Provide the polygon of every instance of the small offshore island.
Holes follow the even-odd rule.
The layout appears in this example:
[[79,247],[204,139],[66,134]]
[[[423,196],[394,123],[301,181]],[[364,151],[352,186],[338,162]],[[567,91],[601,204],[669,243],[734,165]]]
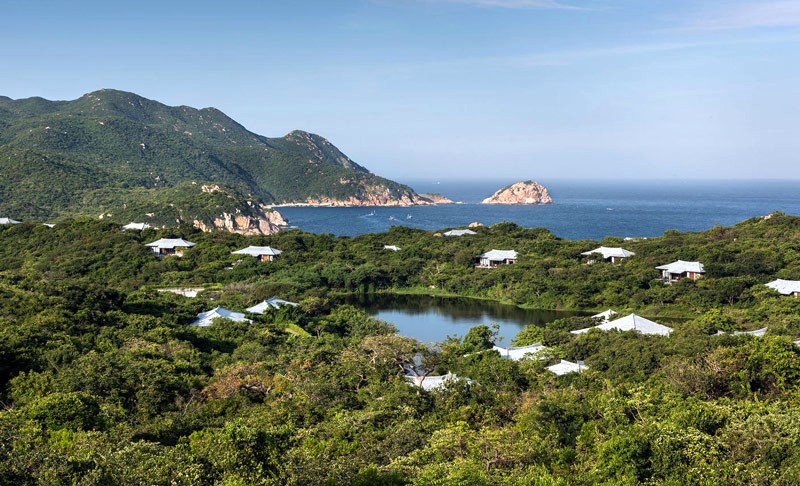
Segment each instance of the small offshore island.
[[551,197],[547,189],[537,182],[529,180],[522,182],[514,183],[497,191],[491,196],[483,200],[481,204],[549,204],[553,202]]

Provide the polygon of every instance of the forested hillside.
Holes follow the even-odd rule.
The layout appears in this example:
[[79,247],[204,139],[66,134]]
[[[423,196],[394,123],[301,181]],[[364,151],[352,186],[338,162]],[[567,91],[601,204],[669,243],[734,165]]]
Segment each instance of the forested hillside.
[[[193,182],[221,184],[259,203],[361,201],[414,203],[419,197],[408,187],[376,176],[354,162],[324,138],[298,130],[279,138],[269,138],[252,133],[217,109],[211,108],[172,107],[123,91],[99,90],[72,101],[50,101],[39,98],[14,100],[0,96],[0,213],[23,219],[43,220],[83,214],[118,213],[140,195],[140,189],[170,188]],[[241,201],[232,201],[220,210],[230,212],[242,208]],[[111,197],[100,201],[93,195],[97,190]],[[184,200],[177,198],[171,202],[181,208]]]
[[[560,239],[543,229],[526,229],[507,223],[476,229],[478,235],[450,238],[406,228],[352,238],[287,231],[270,236],[246,236],[181,227],[174,231],[120,231],[118,225],[94,219],[65,221],[52,228],[36,224],[0,225],[0,475],[7,484],[308,484],[414,485],[703,484],[797,484],[800,480],[800,349],[792,342],[800,338],[800,299],[784,296],[762,285],[776,278],[800,279],[800,218],[776,214],[698,233],[668,232],[661,237],[636,241],[573,241]],[[671,337],[649,336],[631,332],[568,332],[594,323],[590,318],[574,317],[524,329],[515,343],[543,342],[550,348],[543,359],[507,360],[492,350],[492,329],[478,324],[462,339],[450,339],[433,348],[396,334],[391,326],[337,300],[338,295],[381,291],[462,295],[500,300],[533,307],[597,311],[609,308],[670,321]],[[188,326],[198,313],[221,305],[236,312],[274,295],[300,303],[253,317],[253,323],[218,320],[208,327]],[[418,362],[436,374],[452,373],[470,378],[430,392],[409,385],[400,366]],[[704,262],[706,276],[665,286],[655,267],[678,259]],[[196,243],[183,257],[156,258],[144,244],[162,237],[182,237]],[[492,248],[517,250],[519,263],[492,269],[475,268],[476,256]],[[600,245],[624,247],[637,254],[616,265],[579,254]],[[270,246],[284,251],[274,263],[230,254],[249,245]],[[587,371],[557,377],[545,368],[561,359],[586,361]],[[194,300],[155,289],[183,286],[206,288]],[[763,337],[730,333],[768,327]],[[400,251],[385,251],[382,245],[398,245]]]

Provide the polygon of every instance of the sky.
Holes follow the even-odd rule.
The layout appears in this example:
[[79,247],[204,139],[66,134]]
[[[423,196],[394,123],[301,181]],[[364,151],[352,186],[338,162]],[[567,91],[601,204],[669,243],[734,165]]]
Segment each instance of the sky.
[[252,131],[267,136],[281,136],[296,128],[320,134],[373,173],[398,180],[483,179],[800,179],[800,0],[349,0],[105,1],[0,0],[0,95],[67,100],[101,88],[123,89],[171,105],[218,108]]

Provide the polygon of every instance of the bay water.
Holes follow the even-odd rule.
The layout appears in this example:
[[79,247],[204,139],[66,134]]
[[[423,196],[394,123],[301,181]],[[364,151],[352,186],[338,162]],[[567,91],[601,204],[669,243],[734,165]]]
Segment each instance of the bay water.
[[607,236],[634,237],[652,237],[662,235],[666,230],[701,231],[720,225],[731,225],[749,218],[780,211],[790,214],[800,214],[800,181],[610,181],[606,180],[539,181],[548,188],[554,202],[547,205],[484,205],[479,202],[512,181],[404,181],[419,192],[436,192],[462,203],[432,206],[396,207],[353,207],[345,208],[313,207],[287,207],[278,209],[292,225],[310,232],[349,236],[387,231],[393,224],[428,230],[467,226],[471,221],[489,225],[503,221],[509,221],[524,227],[545,227],[562,238],[599,240]]

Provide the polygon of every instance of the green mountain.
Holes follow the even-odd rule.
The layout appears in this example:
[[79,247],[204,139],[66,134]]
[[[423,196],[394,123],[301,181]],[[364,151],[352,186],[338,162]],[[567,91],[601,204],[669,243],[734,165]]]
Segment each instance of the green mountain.
[[[166,207],[206,207],[212,213],[245,214],[250,209],[267,204],[299,203],[349,205],[413,204],[430,202],[407,186],[376,176],[357,164],[322,137],[296,130],[281,138],[269,138],[251,132],[219,110],[212,108],[171,107],[128,92],[106,89],[87,94],[74,101],[51,101],[40,98],[14,100],[0,96],[0,214],[25,219],[51,220],[78,214],[145,217],[130,211],[132,205],[149,214],[148,201],[152,201],[155,209]],[[216,192],[201,191],[202,185],[217,184]]]

